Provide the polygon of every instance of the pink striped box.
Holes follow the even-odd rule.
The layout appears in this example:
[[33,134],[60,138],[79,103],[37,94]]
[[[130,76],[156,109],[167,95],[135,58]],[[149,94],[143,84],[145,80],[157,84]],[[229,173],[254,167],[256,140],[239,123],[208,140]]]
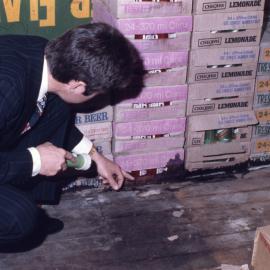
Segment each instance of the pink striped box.
[[186,113],[186,102],[172,101],[169,106],[164,106],[164,103],[156,103],[155,108],[148,108],[144,109],[142,108],[138,109],[121,107],[115,107],[114,114],[114,121],[117,122],[127,122],[146,121],[170,118],[185,117]]
[[168,1],[146,1],[124,0],[101,0],[108,8],[113,15],[118,18],[154,17],[165,17],[169,14],[171,16],[190,15],[192,10],[192,1],[188,0],[179,0],[174,2]]
[[189,52],[187,51],[182,51],[178,52],[172,52],[146,53],[142,53],[141,55],[143,59],[145,68],[147,70],[168,69],[175,68],[183,66],[187,66],[188,62],[188,58]]
[[186,118],[182,117],[184,118],[168,119],[157,120],[147,121],[134,122],[124,123],[114,123],[113,128],[113,134],[116,139],[135,139],[140,138],[144,136],[150,137],[154,136],[158,137],[169,135],[169,134],[173,136],[180,135],[184,134],[186,122]]
[[96,22],[104,22],[109,24],[117,28],[125,35],[144,34],[169,33],[188,32],[192,32],[192,16],[180,16],[160,17],[138,18],[122,19],[118,19],[110,13],[108,9],[101,1],[97,0],[93,0],[93,13],[94,11],[93,20]]
[[163,34],[159,35],[159,34],[137,35],[128,35],[126,36],[134,45],[138,50],[139,52],[144,53],[155,52],[159,52],[178,51],[187,50],[190,48],[191,38],[191,33],[189,32],[186,32],[182,33],[177,33]]
[[118,155],[114,157],[114,161],[118,164],[125,170],[129,172],[151,169],[161,168],[169,166],[171,164],[182,164],[184,160],[184,151],[183,147],[178,149],[164,151],[160,151],[148,153],[140,153],[132,154]]
[[80,131],[88,138],[91,140],[106,139],[111,139],[112,135],[112,122],[106,122],[102,123],[98,123],[87,125],[81,125],[77,126]]
[[145,87],[141,92],[136,98],[128,99],[125,100],[118,104],[117,107],[126,107],[130,108],[131,107],[135,104],[142,103],[154,103],[172,101],[185,101],[187,98],[188,87],[185,83],[184,85],[163,86],[149,87]]
[[184,84],[186,83],[187,75],[187,67],[185,66],[186,67],[181,67],[170,69],[164,70],[158,69],[160,70],[155,70],[149,71],[147,75],[145,77],[145,86],[147,87],[158,86],[179,85]]
[[115,106],[114,113],[114,122],[128,122],[146,120],[151,120],[169,118],[185,117],[187,94],[187,85],[176,85],[178,86],[154,87],[150,87],[144,88],[140,95],[136,98],[125,100],[121,103]]
[[151,139],[128,140],[117,140],[113,139],[112,145],[112,149],[114,153],[131,153],[146,152],[160,150],[165,150],[177,148],[182,148],[184,145],[184,136],[173,136],[171,137],[167,137]]

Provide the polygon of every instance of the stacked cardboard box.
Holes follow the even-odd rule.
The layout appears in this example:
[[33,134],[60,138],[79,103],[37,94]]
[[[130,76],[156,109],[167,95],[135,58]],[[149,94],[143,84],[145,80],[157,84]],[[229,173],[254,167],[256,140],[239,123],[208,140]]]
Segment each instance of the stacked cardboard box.
[[264,1],[200,0],[194,0],[194,26],[192,38],[192,48],[190,56],[189,73],[188,77],[189,83],[187,114],[186,169],[190,171],[201,169],[209,169],[230,166],[249,160],[250,142],[252,130],[251,126],[257,122],[252,109],[256,69],[259,53],[259,45],[263,20]]
[[78,113],[76,116],[75,123],[78,128],[86,137],[92,141],[98,151],[110,159],[113,159],[112,154],[111,142],[112,138],[112,132],[113,110],[113,106],[109,106],[91,113]]
[[251,159],[253,161],[262,161],[260,162],[270,161],[270,28],[266,25],[261,42],[260,47],[260,53],[257,73],[256,84],[254,99],[254,108],[259,124],[254,127],[253,132],[252,140]]
[[188,0],[170,1],[147,1],[125,0],[93,0],[93,20],[109,23],[119,29],[136,47],[144,60],[145,69],[148,73],[145,80],[145,87],[137,98],[126,100],[116,106],[114,114],[113,149],[116,162],[124,169],[136,175],[156,174],[166,170],[168,163],[175,164],[183,164],[184,156],[184,149],[185,115],[187,95],[186,77],[192,27],[192,1]]

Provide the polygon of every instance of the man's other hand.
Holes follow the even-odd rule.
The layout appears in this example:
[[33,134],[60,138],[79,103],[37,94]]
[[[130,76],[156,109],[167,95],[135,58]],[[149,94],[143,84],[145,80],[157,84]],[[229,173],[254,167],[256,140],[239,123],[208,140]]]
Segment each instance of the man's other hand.
[[134,177],[120,168],[120,166],[105,157],[97,152],[95,152],[91,157],[94,162],[95,160],[95,162],[97,166],[97,170],[98,174],[102,177],[103,181],[103,183],[107,183],[115,190],[119,190],[123,185],[125,179],[130,180],[134,180]]
[[51,176],[55,176],[58,172],[63,171],[67,169],[66,162],[66,160],[70,160],[74,162],[75,160],[74,156],[69,152],[61,148],[59,148],[55,146],[51,143],[50,142],[46,142],[46,143],[40,145],[36,147],[40,155],[41,163],[40,175]]

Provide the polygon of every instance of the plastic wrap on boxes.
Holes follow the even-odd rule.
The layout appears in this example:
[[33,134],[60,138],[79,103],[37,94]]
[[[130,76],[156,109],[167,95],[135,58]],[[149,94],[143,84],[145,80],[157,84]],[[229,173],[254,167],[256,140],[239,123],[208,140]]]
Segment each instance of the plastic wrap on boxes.
[[124,123],[114,123],[113,129],[114,137],[117,139],[128,139],[132,138],[135,139],[140,138],[144,136],[148,136],[162,137],[168,135],[181,135],[184,133],[185,129],[186,118],[182,117],[184,118],[168,119],[157,120],[147,121],[134,122]]
[[100,0],[105,3],[108,8],[113,15],[118,18],[154,17],[168,16],[168,14],[171,16],[190,15],[192,10],[192,1],[188,0],[168,1],[146,1],[124,0]]

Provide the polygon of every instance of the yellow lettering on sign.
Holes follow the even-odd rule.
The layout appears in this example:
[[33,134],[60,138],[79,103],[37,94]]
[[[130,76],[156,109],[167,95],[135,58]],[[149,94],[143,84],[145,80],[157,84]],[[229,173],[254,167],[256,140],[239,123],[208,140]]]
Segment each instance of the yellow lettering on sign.
[[20,12],[21,0],[3,0],[4,7],[7,19],[7,22],[19,22],[20,20]]
[[90,16],[90,0],[72,0],[71,5],[71,11],[72,15],[76,18],[89,18]]
[[38,7],[39,3],[38,4],[39,0],[30,0],[30,20],[33,21],[38,21],[39,17]]
[[47,11],[47,18],[45,19],[41,19],[40,22],[40,27],[56,26],[56,19],[55,21],[56,13],[56,9],[55,0],[40,0],[40,6],[42,6],[46,7]]

